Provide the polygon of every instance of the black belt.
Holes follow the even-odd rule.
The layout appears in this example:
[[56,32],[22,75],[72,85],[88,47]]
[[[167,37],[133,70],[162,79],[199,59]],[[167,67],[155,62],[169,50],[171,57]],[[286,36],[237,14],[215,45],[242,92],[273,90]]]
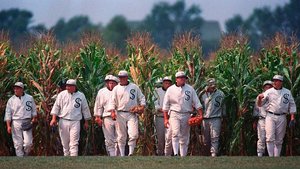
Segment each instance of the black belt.
[[69,119],[64,118],[59,118],[67,121],[74,121]]
[[257,117],[260,119],[265,119],[265,117],[261,116]]
[[117,110],[119,112],[129,112],[129,111]]
[[202,118],[205,119],[211,119],[222,118],[220,117],[211,117],[207,118]]
[[175,112],[178,113],[183,114],[188,113],[192,113],[188,111],[189,112],[181,112],[173,110],[170,110]]
[[154,115],[159,118],[164,118],[164,116],[162,116]]
[[286,115],[286,113],[275,113],[268,111],[268,113],[272,114],[277,116]]

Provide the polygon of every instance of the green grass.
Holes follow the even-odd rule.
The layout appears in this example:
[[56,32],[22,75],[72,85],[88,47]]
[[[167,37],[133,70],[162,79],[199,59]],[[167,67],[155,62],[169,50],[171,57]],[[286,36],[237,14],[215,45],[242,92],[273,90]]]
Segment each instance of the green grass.
[[208,169],[240,169],[238,168],[245,169],[293,169],[300,168],[300,157],[287,157],[273,158],[265,157],[261,158],[255,157],[226,157],[224,156],[215,158],[198,156],[187,157],[183,158],[179,157],[170,157],[148,156],[119,157],[95,156],[66,157],[56,156],[46,157],[27,157],[23,158],[13,157],[0,157],[0,169],[43,169],[41,168],[49,169],[62,169],[66,168],[79,169],[98,169],[102,168],[123,169],[158,169],[162,168],[175,169],[191,169],[195,168]]

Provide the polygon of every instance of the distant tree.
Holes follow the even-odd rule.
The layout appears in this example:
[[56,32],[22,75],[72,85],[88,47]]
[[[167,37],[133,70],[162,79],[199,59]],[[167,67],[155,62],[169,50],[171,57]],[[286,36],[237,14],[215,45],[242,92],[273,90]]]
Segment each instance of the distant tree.
[[29,32],[32,34],[39,34],[46,33],[48,31],[46,27],[44,26],[46,25],[40,24],[33,26],[29,28]]
[[10,39],[14,41],[17,41],[18,38],[23,35],[28,31],[28,27],[31,21],[32,16],[33,16],[31,12],[25,10],[13,9],[8,9],[10,10],[6,10],[0,11],[0,30],[8,31],[10,36]]
[[119,49],[123,51],[125,50],[126,39],[130,33],[130,28],[125,17],[118,15],[120,16],[115,16],[108,24],[104,29],[103,34],[103,38],[108,42],[114,45]]
[[151,32],[152,35],[156,43],[158,43],[161,47],[165,48],[169,48],[174,34],[182,32],[187,31],[193,30],[195,33],[199,33],[200,27],[203,21],[202,17],[200,16],[201,12],[200,8],[194,5],[187,9],[186,8],[185,1],[181,0],[172,5],[166,2],[161,2],[155,5],[152,10],[150,15],[145,18],[141,27],[141,29]]
[[227,32],[241,32],[243,30],[244,22],[243,18],[239,15],[235,15],[234,17],[226,21],[225,25]]
[[55,34],[57,39],[63,42],[70,40],[79,40],[79,39],[84,32],[91,31],[96,31],[97,29],[97,27],[91,23],[88,17],[86,16],[76,16],[72,18],[67,22],[65,22],[64,19],[60,19],[51,29],[54,33]]
[[290,2],[282,7],[276,7],[276,9],[272,11],[270,8],[266,7],[255,9],[251,15],[244,21],[240,16],[235,16],[225,22],[227,32],[235,32],[237,31],[246,33],[250,38],[251,45],[256,49],[260,47],[261,42],[264,38],[273,36],[277,32],[282,32],[289,36],[293,34],[296,35],[300,40],[300,9],[299,0],[290,0]]

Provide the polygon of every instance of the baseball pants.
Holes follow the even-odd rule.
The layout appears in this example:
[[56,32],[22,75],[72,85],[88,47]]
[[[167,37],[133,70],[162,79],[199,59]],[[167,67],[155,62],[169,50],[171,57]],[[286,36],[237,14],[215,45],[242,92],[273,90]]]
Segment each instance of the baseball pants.
[[155,126],[157,139],[157,155],[162,156],[164,155],[165,141],[165,132],[164,121],[164,117],[160,116],[155,116],[154,118],[155,122]]
[[120,153],[121,156],[125,156],[125,148],[127,137],[127,132],[128,134],[129,139],[128,141],[129,151],[129,155],[132,155],[136,146],[136,142],[138,138],[138,119],[136,114],[127,112],[123,112],[119,111],[117,115],[116,123],[117,135],[117,140]]
[[204,140],[204,144],[205,146],[209,146],[210,144],[210,152],[212,156],[216,156],[218,153],[219,143],[219,139],[221,128],[221,118],[211,118],[209,119],[204,119],[202,123],[203,128]]
[[170,125],[169,128],[165,128],[165,146],[164,150],[165,156],[171,156],[173,151],[172,146],[172,133]]
[[102,127],[105,139],[105,142],[106,148],[109,154],[109,156],[116,156],[117,154],[117,149],[118,151],[117,144],[117,140],[116,125],[116,121],[112,120],[112,118],[110,117],[104,117],[103,120],[103,125]]
[[257,150],[258,156],[263,156],[261,155],[265,154],[266,142],[266,137],[265,122],[265,118],[261,118],[258,120],[257,129],[258,140],[257,143]]
[[24,131],[21,129],[22,121],[23,120],[12,120],[12,137],[16,154],[17,156],[22,157],[25,155],[25,156],[29,154],[31,150],[33,137],[32,134],[32,129],[28,130],[29,131]]
[[276,156],[274,157],[279,157],[281,152],[282,147],[283,139],[285,135],[287,122],[286,115],[276,115],[268,113],[267,114],[266,119],[266,123],[265,127],[266,131],[266,136],[267,148],[269,156],[271,157]]
[[80,134],[80,121],[74,121],[66,120],[61,118],[59,121],[59,133],[61,140],[61,141],[63,148],[64,156],[78,156],[78,149]]
[[171,127],[172,137],[172,144],[174,155],[178,155],[179,150],[180,152],[180,156],[184,157],[185,155],[186,157],[187,153],[189,143],[190,131],[190,127],[188,123],[188,121],[190,118],[190,113],[181,113],[173,111],[171,111],[170,114],[169,122]]

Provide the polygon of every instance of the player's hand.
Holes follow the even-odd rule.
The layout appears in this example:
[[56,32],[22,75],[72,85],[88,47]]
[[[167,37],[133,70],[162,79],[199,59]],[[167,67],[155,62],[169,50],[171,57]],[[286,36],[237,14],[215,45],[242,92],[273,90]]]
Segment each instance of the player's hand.
[[11,134],[12,133],[12,129],[11,126],[8,126],[7,129],[8,134]]
[[164,123],[165,128],[169,128],[169,121],[170,120],[166,119],[165,118]]
[[111,116],[113,120],[117,120],[116,119],[117,116],[115,111],[113,111],[115,110],[111,111]]
[[50,123],[50,126],[56,126],[57,124],[57,123],[56,119],[52,119]]
[[95,120],[98,125],[101,126],[102,126],[102,119],[101,118],[97,116]]
[[85,131],[86,130],[89,128],[89,124],[88,120],[85,120],[84,127]]
[[35,117],[33,117],[31,121],[32,125],[33,124],[37,122],[37,118]]
[[295,127],[295,123],[296,123],[295,119],[294,119],[290,121],[289,124],[289,128],[294,128]]
[[264,93],[263,95],[262,93],[258,95],[258,99],[261,100],[264,98]]

